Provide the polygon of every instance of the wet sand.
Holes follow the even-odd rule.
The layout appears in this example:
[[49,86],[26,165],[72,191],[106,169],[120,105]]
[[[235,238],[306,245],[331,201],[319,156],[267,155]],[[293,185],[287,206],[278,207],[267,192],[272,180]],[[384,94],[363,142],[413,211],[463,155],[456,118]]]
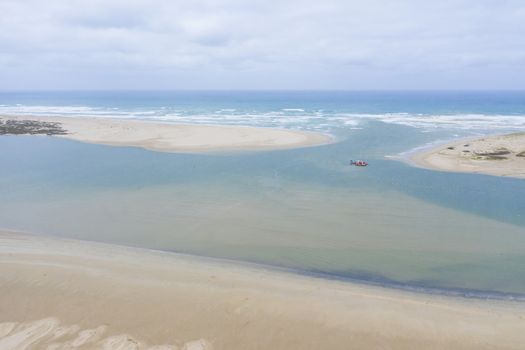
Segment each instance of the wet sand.
[[477,139],[469,139],[456,141],[414,154],[410,157],[410,161],[414,164],[425,168],[444,171],[473,173],[520,178],[525,179],[525,132],[505,135],[489,136]]
[[263,128],[239,126],[204,125],[188,125],[139,120],[100,118],[61,117],[11,116],[0,116],[0,118],[7,120],[23,120],[56,123],[65,130],[66,134],[52,136],[61,137],[83,142],[116,146],[123,146],[138,147],[154,151],[169,152],[212,152],[283,149],[312,146],[330,143],[332,139],[327,135],[316,133],[270,128]]
[[8,232],[2,232],[0,238],[0,349],[192,349],[476,349],[520,349],[525,342],[525,306],[516,302],[457,299],[448,297],[412,293],[306,277],[221,261],[147,250]]

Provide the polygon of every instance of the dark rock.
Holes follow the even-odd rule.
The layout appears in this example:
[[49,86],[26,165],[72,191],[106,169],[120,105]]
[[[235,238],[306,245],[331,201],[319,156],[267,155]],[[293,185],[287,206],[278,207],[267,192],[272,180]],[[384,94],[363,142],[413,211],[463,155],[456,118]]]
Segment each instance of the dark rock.
[[31,120],[5,119],[0,119],[0,135],[39,135],[37,134],[46,135],[63,135],[67,134],[67,131],[63,129],[60,123],[54,122],[50,122]]

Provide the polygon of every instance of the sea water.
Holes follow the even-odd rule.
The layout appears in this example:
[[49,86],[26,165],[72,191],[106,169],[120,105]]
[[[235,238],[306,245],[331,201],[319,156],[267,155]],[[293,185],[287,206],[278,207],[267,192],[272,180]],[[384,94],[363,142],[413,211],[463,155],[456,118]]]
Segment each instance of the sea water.
[[[47,137],[23,136],[0,136],[0,227],[31,232],[194,254],[261,264],[325,277],[347,279],[396,287],[490,297],[521,298],[525,297],[525,181],[519,179],[431,171],[410,166],[397,158],[419,147],[458,138],[525,130],[525,92],[326,92],[275,91],[257,92],[29,92],[0,94],[0,115],[42,115],[135,118],[169,122],[244,125],[314,131],[331,134],[337,142],[322,146],[290,150],[223,154],[218,155],[159,153],[136,148],[103,146]],[[367,168],[349,167],[349,160],[360,158],[370,162]]]

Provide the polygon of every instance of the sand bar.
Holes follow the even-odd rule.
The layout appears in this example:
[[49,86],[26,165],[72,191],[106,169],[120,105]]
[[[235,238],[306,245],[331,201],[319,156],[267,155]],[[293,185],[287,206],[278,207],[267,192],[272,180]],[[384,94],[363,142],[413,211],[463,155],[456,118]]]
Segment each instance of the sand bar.
[[525,133],[514,133],[514,134],[491,136],[475,139],[468,139],[456,141],[414,154],[410,157],[410,161],[417,165],[425,168],[444,171],[473,173],[520,178],[525,179]]
[[487,349],[521,349],[525,341],[525,308],[523,303],[462,299],[412,293],[305,277],[253,267],[181,255],[108,245],[7,232],[0,234],[0,349],[48,348],[53,349],[243,349]]
[[53,133],[53,136],[71,139],[83,142],[117,146],[125,146],[138,147],[154,151],[171,152],[210,152],[256,150],[268,150],[294,148],[312,146],[330,143],[332,139],[328,135],[317,133],[271,128],[266,128],[239,126],[205,125],[189,125],[139,120],[102,118],[60,117],[12,116],[0,116],[3,121],[11,120],[20,121],[37,121],[51,123],[57,123],[66,133],[62,135]]

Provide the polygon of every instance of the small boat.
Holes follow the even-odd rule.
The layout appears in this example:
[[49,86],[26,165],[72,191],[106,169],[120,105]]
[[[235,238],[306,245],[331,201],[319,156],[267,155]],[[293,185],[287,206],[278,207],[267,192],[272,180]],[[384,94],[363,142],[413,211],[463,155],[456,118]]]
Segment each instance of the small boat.
[[350,163],[350,165],[363,167],[368,166],[368,163],[365,161],[361,160],[357,160],[355,161],[351,160]]

